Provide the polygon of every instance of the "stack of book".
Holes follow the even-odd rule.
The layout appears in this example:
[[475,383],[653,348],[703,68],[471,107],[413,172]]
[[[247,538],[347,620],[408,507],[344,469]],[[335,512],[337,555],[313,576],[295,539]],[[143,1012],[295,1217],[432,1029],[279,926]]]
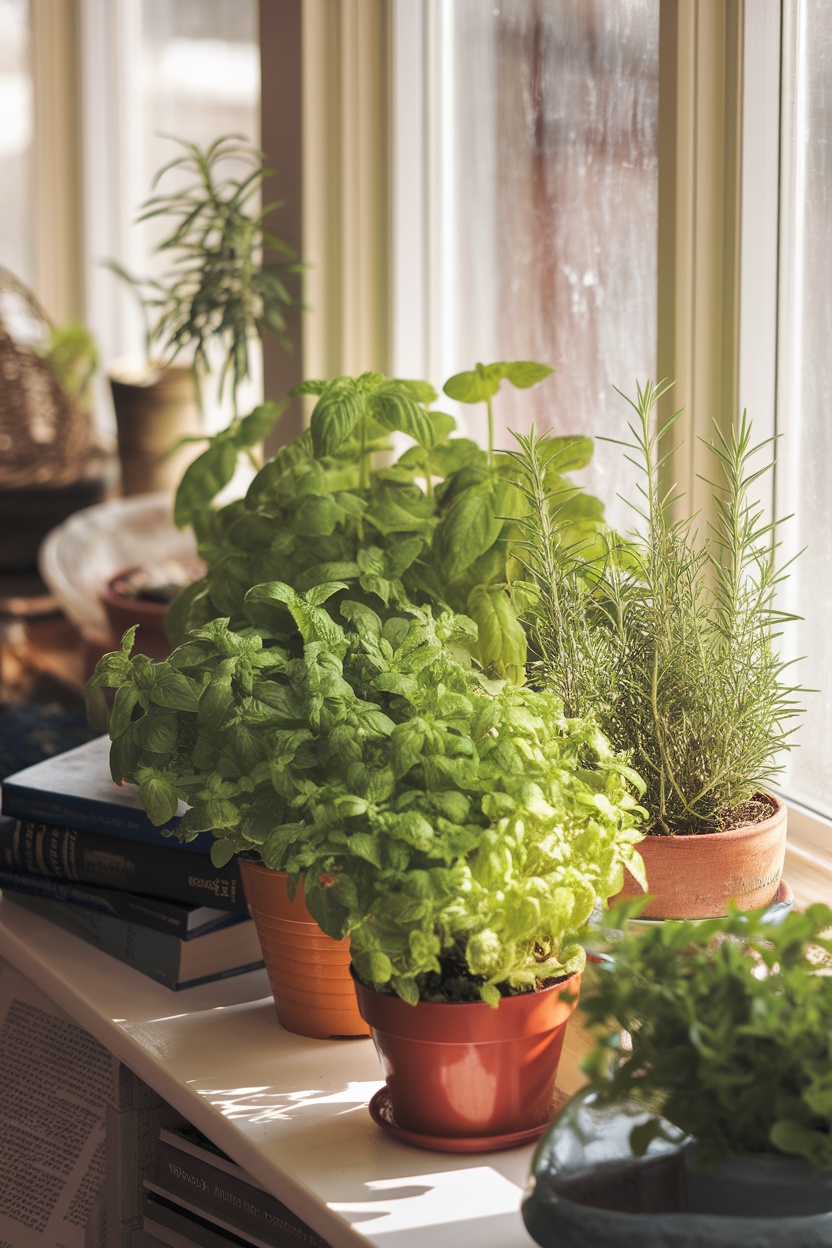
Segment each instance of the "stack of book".
[[153,1176],[145,1181],[143,1229],[160,1242],[180,1248],[229,1248],[232,1244],[256,1248],[328,1248],[327,1242],[189,1123],[160,1129]]
[[0,886],[6,899],[37,913],[174,990],[263,966],[260,946],[248,912],[236,862],[219,869],[210,862],[210,834],[184,844],[169,834],[182,812],[164,829],[155,828],[142,808],[135,787],[113,784],[108,767],[109,739],[101,737],[8,776],[3,782],[0,824]]

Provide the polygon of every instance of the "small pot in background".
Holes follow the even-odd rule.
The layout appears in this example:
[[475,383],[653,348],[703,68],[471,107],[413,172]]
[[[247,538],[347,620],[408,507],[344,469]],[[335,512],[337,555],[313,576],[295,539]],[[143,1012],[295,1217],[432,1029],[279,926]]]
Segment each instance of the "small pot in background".
[[164,659],[170,654],[172,647],[165,630],[165,620],[171,602],[179,591],[205,573],[205,564],[196,556],[188,558],[172,558],[122,569],[107,580],[99,595],[115,645],[124,633],[132,625],[138,625],[135,650],[154,659]]
[[183,365],[170,365],[164,368],[155,368],[126,358],[113,362],[108,372],[115,411],[121,472],[121,494],[128,495],[162,490],[174,491],[187,466],[204,447],[199,443],[187,444],[172,451],[181,437],[202,434],[196,382],[191,368]]

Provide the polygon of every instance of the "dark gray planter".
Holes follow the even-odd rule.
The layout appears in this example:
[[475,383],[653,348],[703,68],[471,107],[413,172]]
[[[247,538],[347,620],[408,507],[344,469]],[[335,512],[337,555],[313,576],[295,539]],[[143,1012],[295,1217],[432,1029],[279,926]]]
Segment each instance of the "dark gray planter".
[[640,1106],[598,1107],[593,1094],[585,1092],[575,1097],[551,1126],[536,1150],[522,1208],[525,1224],[535,1241],[547,1248],[700,1248],[831,1248],[832,1239],[832,1174],[817,1174],[795,1159],[770,1157],[733,1159],[720,1172],[710,1174],[694,1170],[692,1143],[670,1124],[665,1124],[668,1139],[654,1139],[644,1158],[634,1159],[628,1146],[631,1129],[651,1116]]

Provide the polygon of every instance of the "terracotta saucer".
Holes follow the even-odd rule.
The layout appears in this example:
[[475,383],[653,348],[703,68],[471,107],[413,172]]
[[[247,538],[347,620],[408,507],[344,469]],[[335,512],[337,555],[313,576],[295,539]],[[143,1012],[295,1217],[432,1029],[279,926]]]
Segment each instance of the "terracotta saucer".
[[402,1128],[395,1121],[388,1089],[384,1085],[371,1098],[368,1108],[373,1121],[381,1128],[401,1141],[422,1148],[441,1152],[460,1153],[488,1152],[511,1149],[537,1140],[549,1126],[548,1122],[523,1131],[501,1135],[460,1138],[425,1135]]

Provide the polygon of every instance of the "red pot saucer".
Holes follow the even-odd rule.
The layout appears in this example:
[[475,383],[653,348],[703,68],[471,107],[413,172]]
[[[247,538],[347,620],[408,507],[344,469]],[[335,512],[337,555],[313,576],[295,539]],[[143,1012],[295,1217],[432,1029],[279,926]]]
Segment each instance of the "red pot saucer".
[[500,1151],[515,1148],[537,1140],[549,1126],[548,1122],[526,1130],[502,1135],[460,1138],[426,1135],[402,1128],[396,1123],[388,1089],[385,1084],[374,1094],[369,1103],[369,1114],[377,1125],[400,1141],[425,1149],[453,1153],[474,1153]]

